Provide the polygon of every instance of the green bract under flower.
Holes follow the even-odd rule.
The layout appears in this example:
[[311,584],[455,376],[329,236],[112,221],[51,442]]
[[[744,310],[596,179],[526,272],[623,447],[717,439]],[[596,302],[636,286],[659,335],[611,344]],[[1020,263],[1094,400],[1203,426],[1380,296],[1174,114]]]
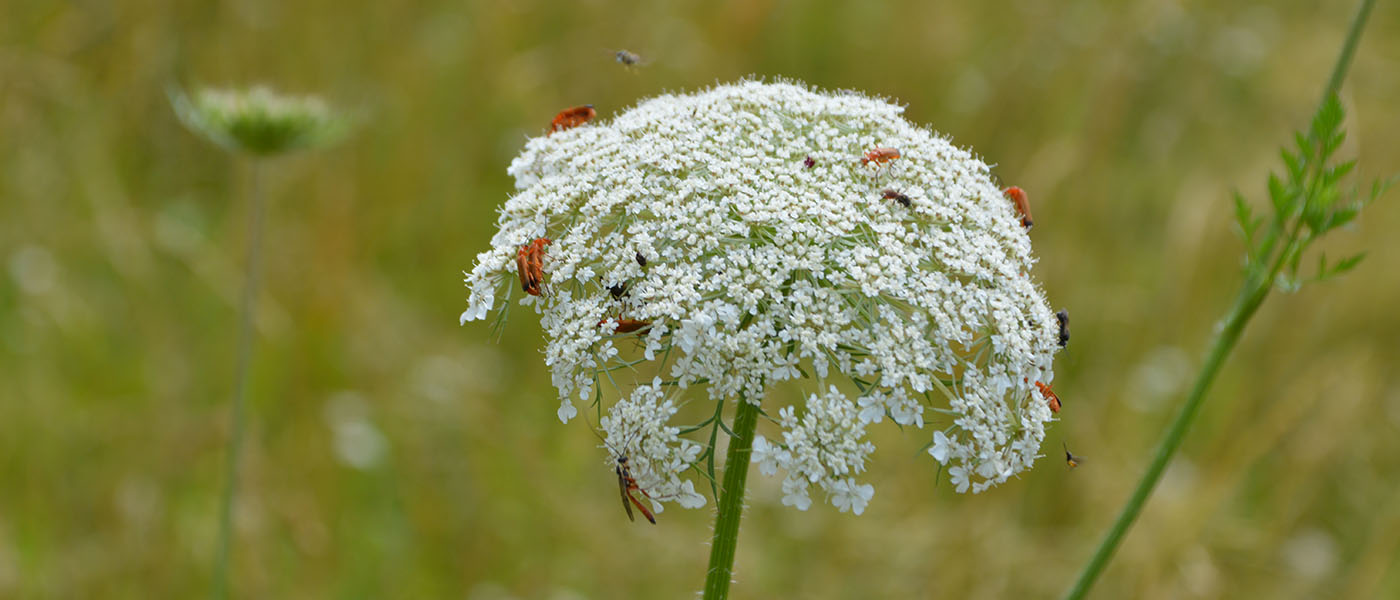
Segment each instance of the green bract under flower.
[[267,88],[259,86],[246,90],[228,90],[202,89],[191,99],[180,93],[172,93],[172,100],[178,115],[187,127],[228,150],[259,156],[273,156],[300,148],[325,146],[339,139],[348,129],[345,119],[335,114],[321,99],[311,96],[299,97],[279,95]]
[[[601,422],[613,454],[627,455],[640,485],[654,496],[697,506],[692,484],[681,477],[703,448],[668,421],[691,387],[705,388],[713,402],[735,399],[762,404],[773,383],[801,379],[812,394],[803,407],[766,407],[783,429],[782,440],[756,439],[753,458],[764,474],[785,470],[785,502],[806,509],[813,484],[838,508],[862,512],[874,488],[857,480],[874,445],[865,439],[865,428],[886,418],[903,425],[936,424],[931,454],[949,468],[957,489],[980,491],[1027,468],[1037,456],[1051,412],[1032,382],[1050,382],[1058,331],[1056,319],[1029,274],[1033,261],[1029,238],[983,161],[901,118],[902,107],[854,94],[821,94],[795,84],[744,82],[698,93],[651,99],[613,119],[533,139],[509,167],[519,190],[502,208],[498,232],[465,281],[472,292],[462,322],[481,318],[519,290],[519,249],[541,237],[550,239],[542,258],[543,294],[519,300],[539,312],[546,337],[545,359],[560,395],[560,420],[576,416],[575,401],[595,402],[600,381],[615,383],[624,395]],[[887,162],[860,160],[875,147],[898,148],[901,157]],[[622,377],[644,368],[661,376],[638,385]],[[629,334],[617,331],[626,319],[651,326]]]

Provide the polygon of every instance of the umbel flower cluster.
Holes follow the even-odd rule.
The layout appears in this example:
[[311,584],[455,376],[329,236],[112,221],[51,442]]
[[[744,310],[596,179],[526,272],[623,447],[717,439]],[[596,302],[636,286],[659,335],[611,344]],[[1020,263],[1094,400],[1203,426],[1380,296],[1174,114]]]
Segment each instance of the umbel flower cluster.
[[336,141],[348,131],[348,122],[316,96],[289,96],[280,94],[262,85],[241,90],[201,89],[191,98],[178,91],[172,91],[171,98],[178,116],[192,130],[228,150],[263,157],[273,156],[303,148],[324,146]]
[[[884,420],[929,430],[929,453],[947,468],[956,490],[979,492],[1031,466],[1053,413],[1033,382],[1051,383],[1058,322],[1029,274],[1034,261],[1028,235],[984,163],[940,136],[902,120],[902,107],[853,93],[824,94],[796,84],[747,81],[692,94],[655,97],[603,124],[592,123],[530,140],[509,168],[518,192],[502,206],[498,231],[466,279],[471,298],[461,321],[484,319],[498,305],[503,317],[515,295],[540,315],[562,422],[576,417],[580,403],[597,412],[612,458],[627,456],[638,485],[656,499],[703,505],[687,473],[708,446],[681,435],[697,428],[671,422],[683,404],[701,399],[758,403],[781,429],[781,438],[756,438],[752,457],[766,475],[784,471],[784,503],[807,509],[814,486],[837,508],[861,513],[875,490],[858,480],[873,449],[865,429]],[[765,395],[775,384],[791,380],[811,394],[802,406],[768,406]],[[539,295],[521,293],[520,269],[534,270],[525,254],[535,248],[543,283]],[[608,407],[601,387],[615,386],[621,399]]]

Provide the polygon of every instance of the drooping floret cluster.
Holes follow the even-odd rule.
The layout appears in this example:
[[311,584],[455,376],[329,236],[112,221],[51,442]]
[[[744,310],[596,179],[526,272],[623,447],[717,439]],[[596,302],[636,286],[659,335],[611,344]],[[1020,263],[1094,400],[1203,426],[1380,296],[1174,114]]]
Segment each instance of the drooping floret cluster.
[[712,402],[741,401],[763,404],[772,385],[794,379],[811,393],[804,406],[766,407],[782,429],[781,439],[756,438],[753,458],[765,474],[784,470],[784,502],[805,509],[814,485],[839,509],[861,512],[875,490],[857,480],[874,446],[864,438],[866,428],[887,418],[901,425],[935,425],[930,453],[948,468],[959,490],[981,491],[1027,468],[1037,456],[1051,412],[1033,382],[1051,382],[1058,323],[1029,274],[1034,261],[1025,228],[981,161],[941,137],[901,119],[902,107],[852,93],[822,94],[796,84],[744,82],[694,94],[657,97],[613,118],[532,139],[509,167],[519,190],[501,209],[498,232],[467,278],[471,298],[461,320],[481,319],[510,299],[538,264],[543,285],[518,301],[539,313],[545,333],[545,359],[560,397],[559,418],[567,423],[579,406],[601,401],[600,387],[614,385],[625,395],[600,422],[612,452],[629,456],[638,484],[656,499],[677,499],[684,507],[704,503],[685,474],[708,445],[685,438],[670,417],[702,388]]

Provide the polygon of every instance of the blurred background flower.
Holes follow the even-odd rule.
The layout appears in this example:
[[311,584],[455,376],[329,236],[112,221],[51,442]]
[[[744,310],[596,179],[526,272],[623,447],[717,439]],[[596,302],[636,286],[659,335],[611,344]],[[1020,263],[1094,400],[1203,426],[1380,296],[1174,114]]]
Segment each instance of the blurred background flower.
[[[189,129],[232,152],[260,158],[275,156],[295,149],[330,144],[343,134],[345,123],[318,98],[281,96],[262,86],[255,86],[246,90],[201,89],[192,100],[178,89],[171,89],[170,96],[175,112]],[[234,364],[234,384],[230,410],[229,450],[226,454],[225,494],[221,500],[219,531],[212,588],[215,599],[227,598],[230,594],[229,578],[234,506],[240,499],[241,466],[247,417],[247,375],[255,347],[253,331],[262,273],[261,258],[265,200],[262,162],[250,164],[246,197],[249,223],[243,286],[239,308],[237,353]]]
[[348,126],[344,118],[335,114],[320,98],[313,96],[286,96],[277,94],[265,86],[259,85],[243,90],[201,88],[191,99],[179,90],[171,90],[171,100],[182,122],[193,131],[231,151],[266,157],[302,148],[328,145],[343,136]]

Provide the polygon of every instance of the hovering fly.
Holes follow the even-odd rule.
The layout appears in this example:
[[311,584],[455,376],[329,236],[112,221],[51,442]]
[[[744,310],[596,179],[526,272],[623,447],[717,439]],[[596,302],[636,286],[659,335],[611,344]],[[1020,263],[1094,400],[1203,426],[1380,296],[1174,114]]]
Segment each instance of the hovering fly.
[[1077,467],[1082,462],[1082,458],[1072,454],[1068,449],[1066,444],[1062,441],[1062,445],[1064,447],[1067,466],[1072,469]]
[[638,54],[624,49],[618,49],[614,55],[614,60],[626,68],[630,70],[635,67],[644,66],[649,62]]

